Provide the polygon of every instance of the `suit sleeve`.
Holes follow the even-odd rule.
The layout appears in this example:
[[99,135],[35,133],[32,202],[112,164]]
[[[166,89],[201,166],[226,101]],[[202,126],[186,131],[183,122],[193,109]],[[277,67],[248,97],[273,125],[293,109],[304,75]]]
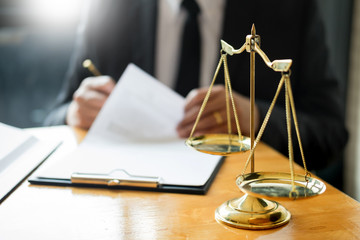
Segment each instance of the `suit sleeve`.
[[[308,19],[302,31],[304,37],[301,52],[301,58],[294,64],[300,64],[300,71],[296,73],[299,76],[296,82],[292,82],[292,86],[301,138],[308,169],[319,169],[325,167],[334,158],[339,158],[346,143],[347,139],[347,133],[344,122],[343,97],[340,91],[339,83],[331,71],[328,60],[328,54],[324,37],[324,28],[316,8],[316,4],[311,0],[312,5],[306,13],[306,19]],[[264,134],[262,140],[286,155],[288,155],[288,136],[286,131],[285,112],[285,106],[281,106],[277,105],[274,109]],[[292,126],[292,137],[294,145],[294,150],[295,160],[302,165],[300,152],[294,126]],[[259,100],[257,104],[263,119],[271,103]]]
[[55,104],[53,108],[45,119],[44,124],[45,126],[56,125],[62,125],[66,124],[66,120],[65,120],[68,107],[72,99],[73,95],[76,90],[80,85],[81,81],[90,75],[88,71],[82,67],[82,63],[86,58],[90,58],[94,57],[94,53],[90,51],[90,49],[88,46],[90,37],[88,36],[92,30],[88,27],[92,25],[90,19],[92,9],[96,7],[95,1],[87,7],[82,16],[76,35],[76,39],[74,47],[74,51],[72,55],[70,60],[68,69],[61,89],[59,94],[56,99]]

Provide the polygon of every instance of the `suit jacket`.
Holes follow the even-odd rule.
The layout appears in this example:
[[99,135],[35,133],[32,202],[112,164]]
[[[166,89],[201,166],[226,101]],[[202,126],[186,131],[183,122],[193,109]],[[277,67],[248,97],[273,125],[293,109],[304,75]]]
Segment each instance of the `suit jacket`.
[[[324,29],[318,14],[316,2],[311,0],[296,1],[280,0],[273,1],[261,0],[247,1],[227,0],[225,9],[222,39],[236,48],[241,47],[245,41],[246,35],[250,34],[251,27],[254,22],[256,29],[262,40],[261,47],[271,60],[293,58],[293,65],[291,69],[291,80],[299,124],[302,142],[309,170],[321,168],[327,164],[330,158],[337,155],[345,145],[347,138],[338,83],[330,71],[327,50],[324,37]],[[118,79],[126,67],[131,61],[152,75],[154,71],[154,62],[157,10],[157,0],[109,0],[99,1],[93,5],[84,24],[80,29],[77,44],[62,91],[59,96],[57,105],[46,120],[46,124],[64,124],[65,114],[69,103],[75,90],[79,87],[80,82],[90,74],[81,67],[82,60],[88,58],[92,59],[101,72]],[[261,58],[256,56],[256,102],[263,120],[274,95],[281,76],[277,73],[266,67]],[[287,155],[288,144],[285,118],[284,91],[278,100],[263,136],[262,140],[281,152]],[[247,53],[228,57],[229,67],[233,89],[239,93],[249,96],[249,57]],[[296,135],[293,134],[294,141],[295,159],[300,162],[300,155],[298,151]]]

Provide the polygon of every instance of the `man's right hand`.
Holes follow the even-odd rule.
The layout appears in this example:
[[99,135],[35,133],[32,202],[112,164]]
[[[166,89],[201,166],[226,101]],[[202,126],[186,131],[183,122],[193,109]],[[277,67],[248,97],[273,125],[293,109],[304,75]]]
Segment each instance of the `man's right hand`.
[[111,77],[107,76],[99,76],[97,77],[91,77],[84,79],[79,87],[76,91],[73,96],[73,101],[71,102],[67,112],[66,121],[68,125],[82,128],[89,129],[94,121],[97,115],[115,86],[115,81]]

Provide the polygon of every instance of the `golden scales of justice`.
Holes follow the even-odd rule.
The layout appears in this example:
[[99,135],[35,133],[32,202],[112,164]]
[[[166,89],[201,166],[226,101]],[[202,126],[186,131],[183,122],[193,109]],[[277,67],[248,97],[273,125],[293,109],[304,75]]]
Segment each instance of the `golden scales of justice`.
[[[298,125],[290,81],[290,68],[292,64],[292,59],[270,61],[260,47],[260,36],[256,34],[254,24],[251,30],[251,34],[246,36],[246,41],[240,49],[235,49],[221,39],[221,56],[208,91],[205,97],[189,137],[186,141],[187,145],[203,153],[227,156],[242,153],[251,150],[242,173],[236,177],[236,184],[245,195],[225,202],[215,210],[215,216],[216,220],[232,227],[248,229],[266,229],[279,227],[289,222],[291,215],[285,208],[274,200],[288,200],[303,199],[316,196],[323,193],[326,188],[325,184],[318,179],[312,178],[306,167],[305,160]],[[270,172],[254,172],[254,151],[264,131],[280,92],[283,86],[285,87],[285,103],[290,169],[290,173]],[[227,62],[227,55],[239,54],[245,51],[250,52],[250,138],[241,135],[230,79]],[[192,137],[194,132],[207,103],[222,63],[225,77],[225,90],[228,134],[210,134]],[[277,90],[256,138],[254,129],[255,57],[256,52],[260,55],[266,65],[274,71],[281,73],[281,77]],[[294,174],[294,164],[293,147],[291,135],[291,121],[293,117],[294,124],[303,164],[305,175]],[[238,135],[232,133],[230,113],[232,107]],[[250,163],[251,169],[250,173],[244,173]]]

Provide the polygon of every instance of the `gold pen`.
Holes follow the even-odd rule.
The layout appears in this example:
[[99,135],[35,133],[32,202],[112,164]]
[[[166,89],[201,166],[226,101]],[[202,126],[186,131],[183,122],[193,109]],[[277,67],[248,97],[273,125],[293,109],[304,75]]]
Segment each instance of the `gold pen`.
[[94,76],[101,76],[102,74],[100,72],[92,62],[90,59],[87,59],[83,61],[83,67],[88,69]]

